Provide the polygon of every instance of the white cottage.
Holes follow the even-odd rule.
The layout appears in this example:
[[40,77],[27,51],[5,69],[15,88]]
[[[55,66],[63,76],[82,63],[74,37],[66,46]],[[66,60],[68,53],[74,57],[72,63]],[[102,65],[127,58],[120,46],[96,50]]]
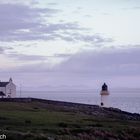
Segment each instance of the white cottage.
[[11,77],[9,80],[9,82],[1,82],[0,80],[0,95],[3,99],[3,97],[9,98],[13,98],[16,97],[16,86],[13,82]]

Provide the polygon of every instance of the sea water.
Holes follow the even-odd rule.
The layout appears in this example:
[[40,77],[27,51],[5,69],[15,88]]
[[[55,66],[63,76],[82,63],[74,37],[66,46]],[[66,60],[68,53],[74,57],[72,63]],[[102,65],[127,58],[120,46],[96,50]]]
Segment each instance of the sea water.
[[[100,105],[101,99],[99,92],[99,91],[86,90],[84,91],[76,90],[70,91],[71,90],[67,91],[22,91],[20,94],[18,91],[17,96],[20,97],[31,97],[45,99],[62,101],[78,103],[81,103],[95,105]],[[118,108],[124,111],[126,111],[134,113],[140,113],[140,91],[131,91],[126,92],[122,91],[111,91],[111,93],[109,96],[109,103],[110,107]]]

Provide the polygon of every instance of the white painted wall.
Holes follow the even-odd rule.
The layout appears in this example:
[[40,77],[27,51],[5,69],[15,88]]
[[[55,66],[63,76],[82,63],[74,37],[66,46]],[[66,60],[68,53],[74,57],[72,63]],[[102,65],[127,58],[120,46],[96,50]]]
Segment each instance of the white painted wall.
[[101,102],[103,103],[103,107],[110,107],[109,99],[109,95],[101,95]]
[[13,82],[8,82],[10,83],[6,85],[6,97],[12,98],[16,97],[16,88],[15,84],[11,83]]

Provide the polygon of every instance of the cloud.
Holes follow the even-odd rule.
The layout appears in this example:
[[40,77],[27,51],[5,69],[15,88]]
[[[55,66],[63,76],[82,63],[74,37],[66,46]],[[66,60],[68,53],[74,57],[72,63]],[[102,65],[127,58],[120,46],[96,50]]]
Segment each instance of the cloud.
[[91,34],[89,29],[81,27],[77,22],[59,22],[53,23],[48,20],[50,18],[57,15],[61,10],[57,9],[49,8],[45,8],[31,7],[31,5],[27,5],[19,3],[4,3],[0,4],[0,31],[1,29],[0,36],[0,41],[10,42],[13,41],[21,41],[42,40],[46,40],[44,41],[51,40],[55,40],[59,39],[61,40],[75,42],[80,41],[86,43],[92,43],[90,44],[96,43],[96,44],[113,41],[112,40],[107,38],[107,39],[99,35],[97,35],[92,33]]
[[87,34],[73,33],[69,33],[69,35],[67,36],[61,36],[62,38],[68,41],[76,41],[74,42],[79,41],[80,41],[92,44],[98,44],[107,42],[111,42],[114,41],[110,38],[105,38],[101,36],[94,34],[96,35],[90,34],[92,35]]
[[121,10],[140,10],[140,6],[136,6],[128,8],[124,8]]
[[45,60],[49,57],[46,56],[36,55],[28,55],[16,53],[10,53],[12,54],[7,54],[7,56],[11,58],[16,60],[25,62],[25,61],[27,62],[32,61],[30,62],[39,61]]
[[6,54],[4,53],[10,50],[14,50],[13,49],[12,47],[8,47],[0,46],[0,54]]
[[52,57],[54,57],[67,58],[72,56],[72,54],[68,54],[60,53],[58,54],[56,54]]
[[42,22],[43,22],[42,14],[45,14],[46,17],[49,17],[53,15],[53,14],[58,12],[59,11],[55,9],[45,8],[34,8],[26,5],[18,4],[0,4],[0,28],[1,32],[0,33],[0,40],[2,41],[19,40],[24,40],[24,36],[27,39],[29,37],[35,38],[35,36],[33,32],[30,30],[36,30],[34,29],[41,27],[39,26],[44,26]]
[[[38,87],[39,86],[44,85],[53,85],[57,86],[62,85],[85,85],[94,86],[94,84],[100,83],[106,81],[110,82],[110,84],[114,84],[122,86],[131,86],[130,84],[136,83],[131,87],[138,85],[139,81],[140,70],[140,58],[139,60],[140,52],[140,48],[139,48],[132,46],[135,48],[125,49],[111,49],[99,51],[94,51],[88,52],[90,51],[74,54],[75,55],[66,56],[68,59],[60,64],[51,66],[50,65],[47,61],[37,61],[40,60],[46,59],[39,56],[23,56],[25,55],[17,56],[17,59],[23,60],[28,59],[32,61],[36,61],[38,63],[28,63],[23,65],[18,66],[18,65],[14,68],[8,69],[8,71],[5,70],[0,72],[3,76],[2,72],[3,72],[8,75],[12,75],[16,77],[17,78],[19,74],[21,79],[23,74],[23,79],[29,79],[31,86],[32,84],[38,82]],[[65,57],[65,54],[55,54],[57,55],[53,57]],[[29,83],[28,82],[23,80],[24,83],[25,81],[25,85]],[[126,83],[120,83],[120,80],[124,81]],[[16,79],[19,80],[18,78]]]
[[[90,77],[91,76],[97,77],[106,76],[118,76],[135,75],[139,75],[140,73],[139,68],[140,70],[140,58],[139,60],[140,53],[140,49],[138,48],[132,48],[130,49],[120,49],[104,50],[95,52],[95,51],[79,53],[71,55],[60,54],[56,54],[56,55],[52,57],[65,57],[69,58],[67,59],[63,62],[60,64],[50,68],[48,64],[44,62],[39,63],[37,64],[29,65],[18,68],[16,68],[16,71],[23,72],[43,72],[56,73],[60,75],[63,74],[67,76],[67,75],[80,76],[86,75]],[[41,60],[46,59],[49,57],[44,57],[32,55],[30,56],[23,55],[19,55],[18,58],[19,59],[23,60],[27,59],[32,60]]]
[[3,54],[4,53],[4,49],[0,47],[0,54]]
[[38,0],[27,0],[23,1],[19,0],[1,0],[0,3],[3,4],[20,4],[29,5],[34,4],[38,2]]
[[47,4],[53,6],[58,5],[58,3],[49,3]]
[[140,49],[138,48],[133,49],[132,47],[132,49],[124,50],[117,50],[107,51],[105,50],[101,52],[91,52],[81,53],[74,56],[66,62],[62,64],[59,66],[59,70],[63,72],[73,73],[75,75],[82,75],[82,74],[91,76],[107,76],[134,75],[139,75],[140,73],[139,68],[140,70],[140,61],[139,57],[140,55]]

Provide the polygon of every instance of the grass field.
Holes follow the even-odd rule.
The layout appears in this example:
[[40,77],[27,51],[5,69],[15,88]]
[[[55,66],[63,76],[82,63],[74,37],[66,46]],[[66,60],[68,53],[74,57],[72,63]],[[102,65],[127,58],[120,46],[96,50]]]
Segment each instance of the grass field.
[[12,102],[0,102],[0,133],[6,135],[7,139],[14,140],[41,140],[97,140],[140,140],[140,121],[124,120],[119,119],[115,118],[110,118],[91,115],[84,114],[83,112],[77,112],[71,109],[64,109],[61,107],[56,106],[51,104],[47,104],[39,102],[30,102],[26,103]]

